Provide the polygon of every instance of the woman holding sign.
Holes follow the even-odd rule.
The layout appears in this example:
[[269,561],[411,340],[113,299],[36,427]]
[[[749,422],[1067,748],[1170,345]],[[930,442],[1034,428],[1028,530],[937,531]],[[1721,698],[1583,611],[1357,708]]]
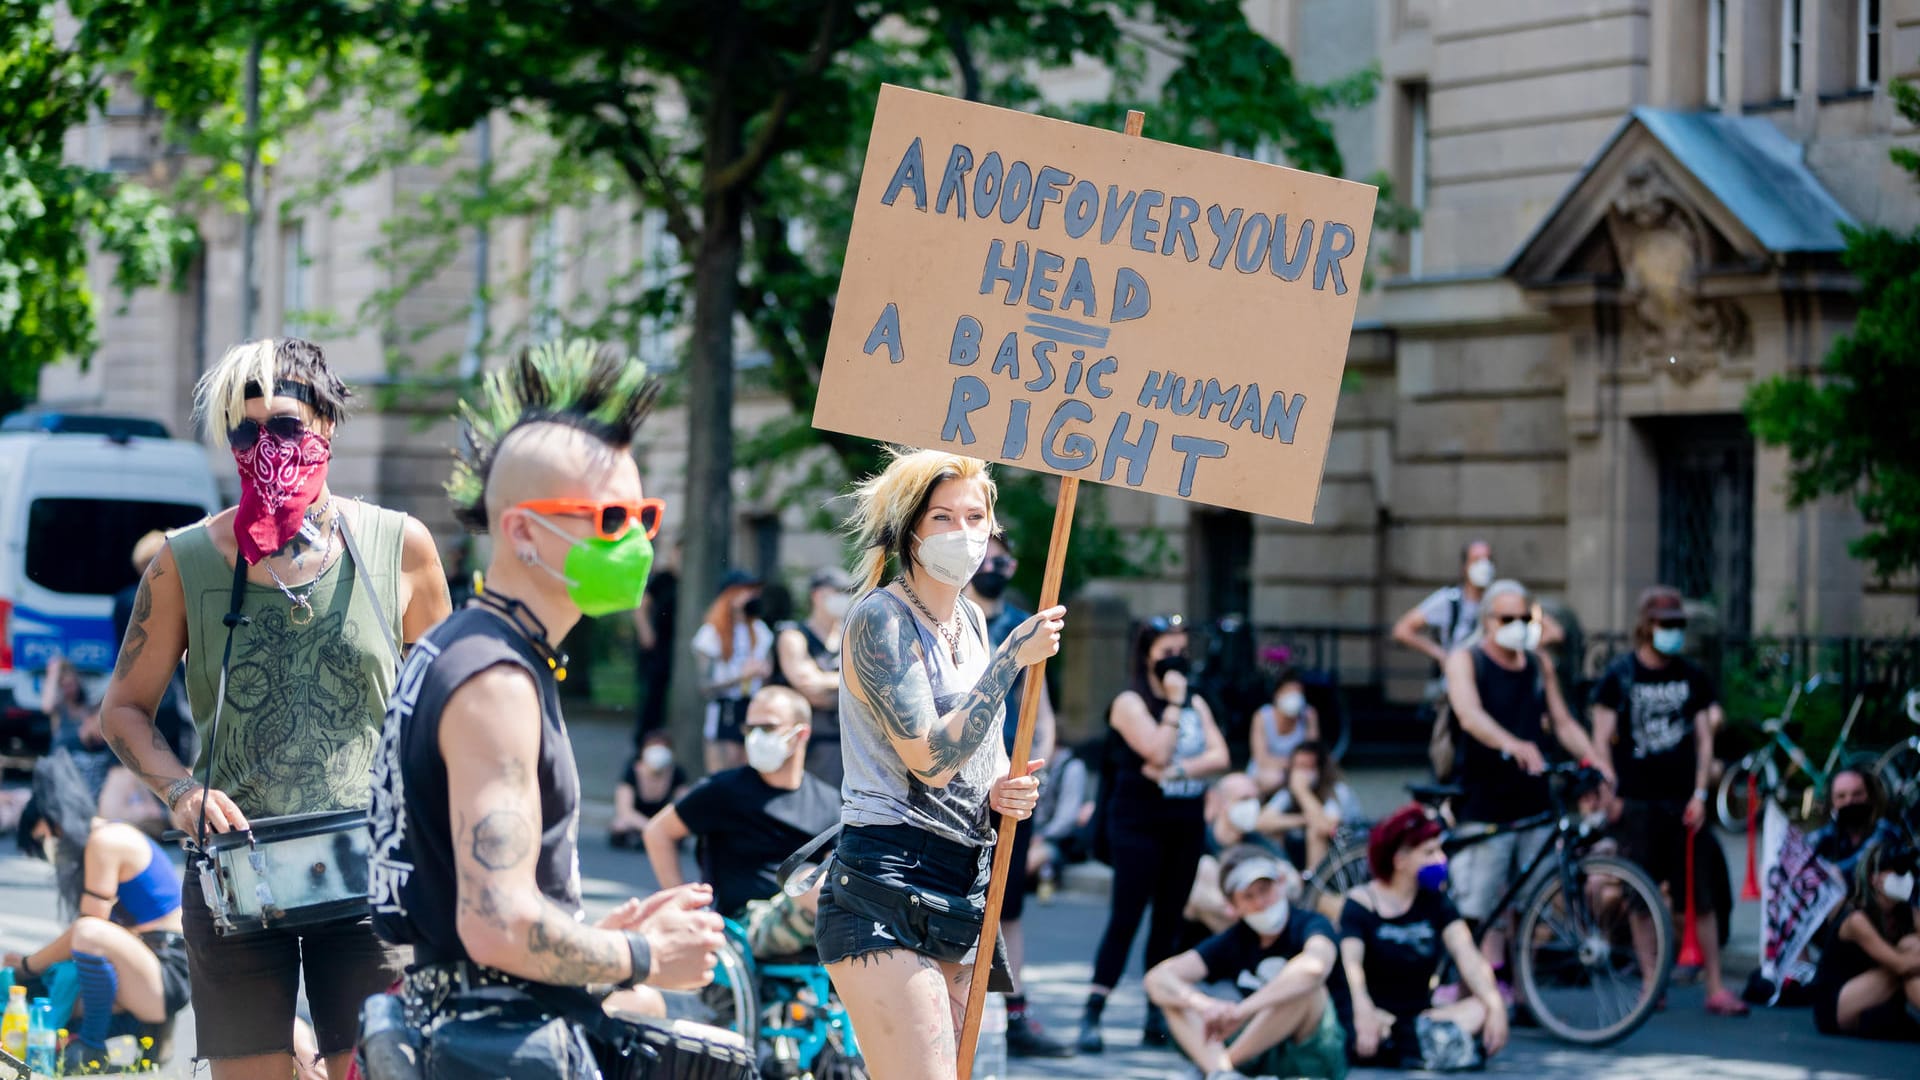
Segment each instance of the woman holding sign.
[[[1021,623],[996,650],[989,645],[980,608],[959,595],[983,560],[994,525],[995,489],[984,462],[939,451],[896,452],[886,471],[855,488],[856,510],[848,524],[862,550],[861,593],[845,620],[840,708],[844,765],[842,832],[820,897],[816,927],[819,954],[851,1016],[872,1076],[948,1080],[957,1068],[956,1033],[964,1012],[996,836],[989,812],[1027,818],[1037,803],[1037,777],[1013,777],[1000,735],[1005,697],[1019,669],[1055,655],[1066,609],[1056,606]],[[1004,963],[995,963],[995,983],[1005,980]]]

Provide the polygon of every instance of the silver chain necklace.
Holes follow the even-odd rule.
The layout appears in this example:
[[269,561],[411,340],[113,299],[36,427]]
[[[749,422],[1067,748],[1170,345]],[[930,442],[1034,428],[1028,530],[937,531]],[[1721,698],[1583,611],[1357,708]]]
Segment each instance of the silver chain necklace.
[[[318,571],[310,581],[299,587],[289,587],[265,559],[261,562],[276,586],[293,606],[288,619],[293,625],[302,626],[311,623],[316,614],[310,600],[319,582],[338,558],[341,553],[333,548],[332,539],[338,528],[338,512],[329,515],[325,532],[320,535],[320,542],[326,546],[327,552]],[[331,509],[331,502],[322,510]]]
[[952,659],[956,666],[961,662],[961,641],[959,631],[961,616],[957,601],[951,629],[935,617],[914,591],[904,575],[896,579],[910,601],[929,621],[949,645]]

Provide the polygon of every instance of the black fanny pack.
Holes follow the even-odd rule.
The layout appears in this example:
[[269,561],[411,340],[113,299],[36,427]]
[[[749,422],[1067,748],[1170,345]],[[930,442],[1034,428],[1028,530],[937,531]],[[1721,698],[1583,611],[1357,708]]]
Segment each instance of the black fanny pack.
[[984,911],[973,904],[972,899],[916,886],[904,886],[879,880],[835,859],[828,870],[834,903],[852,913],[885,924],[899,936],[904,947],[943,959],[956,959],[977,945],[984,919]]

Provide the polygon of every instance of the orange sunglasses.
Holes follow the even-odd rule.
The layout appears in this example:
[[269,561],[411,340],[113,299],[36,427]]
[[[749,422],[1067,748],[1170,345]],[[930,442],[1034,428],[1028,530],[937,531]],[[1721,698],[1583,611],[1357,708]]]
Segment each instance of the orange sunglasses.
[[620,540],[637,522],[649,540],[656,537],[663,519],[665,504],[662,498],[646,498],[637,502],[566,499],[549,499],[531,500],[517,504],[518,508],[548,516],[585,516],[591,520],[599,539]]

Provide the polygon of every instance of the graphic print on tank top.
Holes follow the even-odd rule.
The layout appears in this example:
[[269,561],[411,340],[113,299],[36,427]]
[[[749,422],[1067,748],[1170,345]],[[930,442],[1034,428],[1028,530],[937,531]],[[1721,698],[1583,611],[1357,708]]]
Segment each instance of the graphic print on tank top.
[[[238,804],[264,817],[363,804],[366,778],[379,734],[367,717],[365,650],[387,648],[377,641],[362,645],[358,640],[359,624],[337,608],[300,627],[292,624],[285,604],[258,603],[258,594],[249,589],[249,623],[235,636],[228,688],[229,715],[224,718],[214,750],[214,776],[239,778],[227,791]],[[235,724],[236,714],[251,717],[250,722]]]
[[433,642],[423,639],[414,646],[401,670],[371,767],[371,798],[368,815],[372,845],[369,857],[369,903],[375,912],[405,914],[402,891],[415,867],[401,855],[406,838],[405,783],[401,757],[401,737],[405,720],[412,715],[431,664],[441,653]]
[[[1189,705],[1181,710],[1173,756],[1175,762],[1184,763],[1204,753],[1206,749],[1206,731],[1197,711]],[[1191,798],[1203,795],[1207,786],[1207,780],[1184,777],[1162,779],[1160,783],[1163,794],[1170,798]]]
[[[979,834],[989,829],[985,809],[992,784],[1008,768],[1004,752],[994,753],[1000,746],[1000,739],[989,737],[950,781],[942,788],[931,787],[908,770],[908,803],[913,810],[942,825],[956,835]],[[946,717],[969,694],[969,689],[935,697],[934,702],[937,715]],[[974,648],[983,648],[982,639],[975,637]],[[998,731],[997,722],[992,729]]]

